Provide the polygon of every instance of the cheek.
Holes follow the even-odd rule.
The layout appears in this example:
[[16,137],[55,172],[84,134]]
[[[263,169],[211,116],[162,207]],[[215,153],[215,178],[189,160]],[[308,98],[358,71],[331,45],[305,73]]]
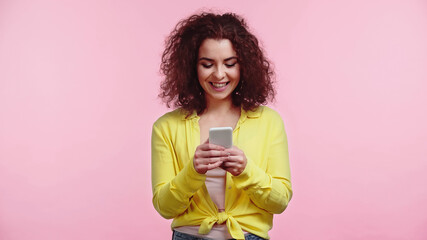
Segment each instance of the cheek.
[[205,69],[200,67],[197,70],[197,74],[199,81],[202,81],[209,76],[209,72]]
[[240,71],[241,70],[237,69],[233,71],[232,71],[230,75],[233,79],[234,80],[238,80],[236,81],[240,80]]

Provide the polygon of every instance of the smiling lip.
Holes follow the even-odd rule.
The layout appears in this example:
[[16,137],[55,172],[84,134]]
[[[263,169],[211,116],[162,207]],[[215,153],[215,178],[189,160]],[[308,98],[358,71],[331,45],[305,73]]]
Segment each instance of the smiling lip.
[[226,82],[218,83],[210,82],[211,85],[214,90],[219,91],[223,91],[228,87],[226,86],[230,83],[228,82]]

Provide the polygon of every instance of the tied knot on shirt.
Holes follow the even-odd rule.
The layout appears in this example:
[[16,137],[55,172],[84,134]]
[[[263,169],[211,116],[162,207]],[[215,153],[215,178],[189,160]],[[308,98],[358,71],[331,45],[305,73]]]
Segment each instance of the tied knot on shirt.
[[230,217],[225,211],[223,212],[219,212],[214,216],[206,217],[203,221],[199,229],[199,233],[202,234],[208,234],[214,224],[216,223],[218,224],[222,224],[226,222]]
[[219,212],[218,217],[217,223],[219,224],[223,224],[228,218],[229,217],[227,213],[225,211],[223,212]]
[[199,230],[199,234],[208,234],[212,228],[215,223],[220,224],[226,223],[228,220],[227,226],[232,237],[236,239],[244,239],[244,235],[240,225],[233,217],[226,212],[222,212],[218,212],[215,216],[211,216],[204,219],[200,226]]

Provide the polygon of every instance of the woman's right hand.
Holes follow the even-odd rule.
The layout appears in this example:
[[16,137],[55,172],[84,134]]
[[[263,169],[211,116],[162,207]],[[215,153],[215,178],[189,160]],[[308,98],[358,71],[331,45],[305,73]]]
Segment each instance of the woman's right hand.
[[209,143],[209,139],[202,144],[197,147],[194,155],[193,162],[194,167],[196,171],[200,174],[204,174],[208,171],[216,168],[220,166],[227,157],[227,153],[223,151],[226,149],[221,146]]

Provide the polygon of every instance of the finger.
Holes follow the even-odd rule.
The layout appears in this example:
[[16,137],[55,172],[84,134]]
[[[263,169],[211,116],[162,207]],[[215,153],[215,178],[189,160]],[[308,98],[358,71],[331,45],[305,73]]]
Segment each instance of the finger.
[[231,155],[239,155],[243,152],[241,150],[234,146],[231,148],[229,148],[224,150],[225,152],[230,154]]
[[212,144],[208,143],[205,143],[201,145],[200,144],[198,148],[203,151],[214,150],[221,150],[221,151],[225,150],[225,148],[219,145]]
[[215,158],[208,158],[208,164],[217,164],[215,163],[220,162],[222,165],[223,161],[222,157],[217,157]]
[[196,160],[194,163],[194,167],[197,172],[201,174],[205,174],[207,170],[208,166],[207,168],[207,165],[198,163]]
[[230,156],[226,156],[224,162],[236,162],[241,163],[243,158],[241,157],[243,156],[238,156],[228,155]]
[[226,171],[229,172],[233,175],[236,176],[240,174],[241,172],[240,173],[239,169],[235,168],[222,168]]
[[224,161],[222,165],[225,167],[223,168],[235,168],[240,167],[241,164],[240,164],[236,162],[230,162]]
[[209,150],[207,151],[198,151],[195,153],[195,157],[198,158],[203,158],[220,157],[224,157],[225,155],[226,154],[222,152],[224,151],[213,150]]
[[199,158],[195,160],[195,161],[198,167],[199,166],[206,166],[210,164],[216,164],[218,162],[223,163],[223,159],[221,157],[217,157],[215,158]]
[[223,161],[217,161],[217,162],[210,164],[207,165],[207,169],[209,170],[214,169],[221,166],[222,162]]

